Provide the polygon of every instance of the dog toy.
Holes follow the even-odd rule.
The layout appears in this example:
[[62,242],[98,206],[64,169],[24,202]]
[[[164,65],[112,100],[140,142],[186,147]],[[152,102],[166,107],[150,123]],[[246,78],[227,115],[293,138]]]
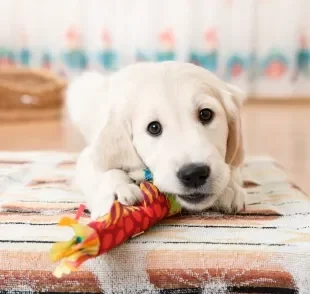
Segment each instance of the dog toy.
[[75,232],[75,236],[68,242],[62,242],[54,244],[50,252],[50,257],[53,262],[61,261],[59,265],[54,272],[54,276],[59,277],[77,270],[80,265],[87,260],[106,253],[115,247],[123,243],[127,240],[141,234],[164,218],[179,213],[181,208],[174,195],[161,193],[151,182],[146,182],[152,180],[151,174],[147,169],[145,172],[145,181],[140,184],[143,196],[143,203],[138,206],[128,206],[121,204],[118,200],[114,201],[109,213],[86,225],[80,224],[78,221],[86,206],[81,205],[76,214],[75,220],[64,216],[59,222],[60,226],[71,226]]

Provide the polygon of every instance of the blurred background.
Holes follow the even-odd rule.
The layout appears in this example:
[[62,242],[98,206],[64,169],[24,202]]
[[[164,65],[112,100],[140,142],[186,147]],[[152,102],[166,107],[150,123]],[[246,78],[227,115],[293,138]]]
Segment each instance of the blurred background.
[[0,149],[15,150],[47,149],[71,151],[80,150],[82,143],[73,133],[61,113],[63,97],[62,92],[67,82],[85,70],[95,70],[108,74],[136,61],[156,61],[177,60],[195,63],[213,72],[221,78],[240,87],[248,93],[249,99],[244,110],[244,131],[247,151],[251,154],[267,154],[274,157],[287,168],[293,180],[309,192],[310,150],[310,4],[310,0],[64,0],[0,0]]

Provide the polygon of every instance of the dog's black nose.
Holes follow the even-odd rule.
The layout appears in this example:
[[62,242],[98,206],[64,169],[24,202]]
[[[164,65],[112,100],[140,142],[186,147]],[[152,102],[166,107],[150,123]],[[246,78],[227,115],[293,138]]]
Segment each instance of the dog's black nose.
[[184,186],[191,188],[196,188],[201,186],[205,184],[207,179],[209,176],[210,172],[210,168],[207,166],[203,164],[191,164],[183,166],[177,173],[177,176]]

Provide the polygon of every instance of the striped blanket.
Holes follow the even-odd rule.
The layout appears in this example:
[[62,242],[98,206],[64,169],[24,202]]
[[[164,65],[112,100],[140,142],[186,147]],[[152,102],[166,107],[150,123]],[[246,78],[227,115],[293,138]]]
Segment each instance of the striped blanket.
[[[60,279],[53,277],[52,272],[56,266],[49,261],[48,252],[53,242],[68,240],[72,235],[70,228],[62,228],[55,226],[62,215],[67,215],[73,217],[83,198],[71,188],[76,155],[59,153],[0,153],[0,292],[29,293],[37,292],[124,293],[310,293],[310,200],[299,188],[289,181],[283,169],[271,159],[266,157],[247,158],[243,169],[244,183],[248,193],[246,211],[236,215],[224,215],[213,212],[207,212],[194,215],[185,214],[165,220],[147,232],[116,248],[107,254],[85,263],[79,271]],[[87,214],[83,219],[87,222]]]

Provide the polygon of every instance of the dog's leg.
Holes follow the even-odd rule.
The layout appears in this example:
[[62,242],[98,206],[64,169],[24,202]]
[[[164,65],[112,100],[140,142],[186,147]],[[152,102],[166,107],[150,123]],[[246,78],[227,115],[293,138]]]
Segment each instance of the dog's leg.
[[132,205],[142,200],[141,190],[139,188],[128,175],[126,172],[116,169],[105,171],[99,166],[96,164],[91,155],[90,147],[86,147],[80,155],[77,163],[75,184],[81,191],[86,199],[87,206],[91,211],[91,216],[93,220],[109,212],[111,206],[116,198],[122,203],[126,205]]
[[245,207],[245,198],[246,194],[245,191],[242,186],[242,180],[240,172],[240,169],[235,169],[232,173],[230,182],[219,197],[217,201],[214,206],[215,209],[222,212],[227,213],[236,213],[244,209]]

